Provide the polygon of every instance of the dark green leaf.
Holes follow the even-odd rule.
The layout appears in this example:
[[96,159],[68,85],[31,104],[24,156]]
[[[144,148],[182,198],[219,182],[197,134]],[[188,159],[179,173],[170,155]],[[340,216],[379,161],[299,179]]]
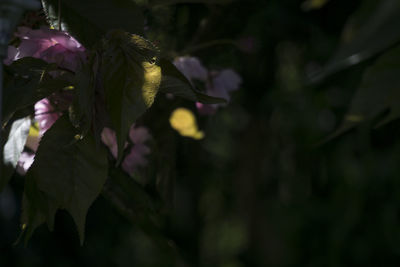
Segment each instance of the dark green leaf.
[[193,86],[187,78],[169,61],[165,59],[161,59],[160,63],[162,74],[162,79],[160,87],[160,91],[164,93],[169,93],[189,100],[194,101],[200,102],[206,104],[211,104],[226,103],[226,100],[221,98],[209,96],[198,91],[193,88]]
[[400,41],[400,2],[397,0],[384,0],[380,1],[373,0],[365,2],[361,8],[350,20],[344,31],[344,39],[342,43],[339,47],[336,53],[321,73],[311,79],[318,81],[331,74],[340,70],[364,61],[372,57],[396,44]]
[[16,111],[32,105],[41,99],[48,96],[53,93],[66,87],[71,85],[64,75],[54,78],[47,73],[50,71],[55,70],[55,64],[49,64],[39,59],[27,57],[14,62],[8,69],[14,74],[15,78],[11,79],[4,89],[3,114],[3,125],[7,122]]
[[206,94],[196,91],[195,92],[197,101],[204,104],[212,104],[227,103],[227,101],[225,99],[217,97],[210,96]]
[[98,67],[98,57],[93,58],[79,70],[76,74],[74,78],[75,98],[71,106],[70,111],[70,118],[73,124],[77,128],[81,128],[84,134],[89,130],[92,123],[95,97],[95,86],[96,74]]
[[[42,0],[43,6],[50,24],[56,29],[60,29],[68,32],[87,48],[90,48],[110,30],[115,29],[121,29],[132,33],[143,34],[144,22],[142,11],[132,0],[87,0],[83,1],[79,0]],[[61,2],[61,7],[57,6]],[[58,24],[61,20],[61,25]],[[59,14],[61,18],[59,21]]]
[[25,178],[25,183],[23,196],[22,203],[22,212],[21,217],[22,233],[17,242],[24,236],[25,245],[32,235],[35,229],[43,223],[47,223],[49,229],[52,231],[54,226],[54,218],[59,205],[59,202],[53,199],[39,189],[37,184],[34,178],[29,172]]
[[13,62],[8,68],[10,71],[19,76],[24,77],[40,76],[42,75],[44,71],[48,71],[57,69],[57,68],[56,64],[50,64],[40,59],[35,58],[31,57],[25,57],[20,59]]
[[110,177],[103,191],[103,194],[119,211],[123,215],[134,224],[139,226],[161,249],[168,253],[172,253],[175,257],[179,257],[174,247],[168,239],[163,235],[161,226],[162,218],[155,208],[156,204],[155,202],[144,189],[119,168],[112,168],[110,171]]
[[133,35],[120,31],[114,31],[109,33],[103,43],[102,60],[100,70],[104,88],[106,107],[113,127],[116,132],[118,148],[118,163],[122,159],[123,151],[128,133],[130,127],[153,103],[161,81],[161,70],[157,63],[158,57],[158,51],[151,43],[137,35]]
[[392,49],[378,58],[374,65],[367,69],[360,87],[358,89],[352,101],[350,108],[341,125],[330,138],[334,137],[348,130],[362,122],[374,119],[377,116],[388,110],[390,112],[376,125],[379,126],[399,117],[400,117],[400,108],[398,103],[400,102],[400,46]]
[[[38,195],[44,199],[40,200],[41,206],[52,205],[55,203],[56,207],[66,209],[72,216],[77,226],[81,241],[82,243],[84,239],[84,231],[86,215],[90,206],[100,193],[107,177],[108,168],[107,153],[106,148],[96,146],[93,135],[87,135],[82,140],[77,140],[77,131],[71,124],[66,116],[62,116],[43,137],[36,154],[34,163],[28,172],[29,178],[33,180],[34,186],[31,187],[33,198],[25,210],[23,218],[28,218],[25,223],[30,231],[37,223],[31,219],[28,215],[35,212],[35,209],[40,210],[44,209],[35,205],[39,200],[34,196]],[[51,228],[53,218],[46,215],[45,217]],[[45,212],[39,214],[49,214],[53,217],[53,213]],[[43,222],[42,216],[36,221]]]

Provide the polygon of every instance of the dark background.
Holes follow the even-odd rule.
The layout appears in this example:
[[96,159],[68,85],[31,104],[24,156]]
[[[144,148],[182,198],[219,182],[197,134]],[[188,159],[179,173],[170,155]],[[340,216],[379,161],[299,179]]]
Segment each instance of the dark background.
[[[181,55],[181,51],[192,51],[190,55],[199,57],[208,68],[235,68],[243,78],[241,89],[233,93],[232,102],[212,117],[199,116],[199,126],[206,134],[205,140],[197,141],[175,135],[176,145],[171,153],[176,163],[173,205],[167,216],[163,234],[174,242],[181,259],[177,261],[173,255],[160,249],[140,228],[132,224],[122,216],[101,196],[88,212],[85,244],[81,248],[72,218],[62,211],[57,214],[55,231],[50,233],[44,225],[40,227],[25,248],[23,244],[12,245],[19,235],[20,200],[23,189],[20,176],[15,179],[0,196],[0,266],[210,266],[233,267],[258,266],[400,266],[400,164],[399,121],[395,120],[375,129],[371,121],[366,121],[326,142],[321,142],[339,127],[366,70],[387,47],[359,64],[343,67],[316,81],[312,79],[315,73],[321,73],[333,57],[346,36],[345,30],[356,12],[369,3],[381,1],[331,0],[319,9],[305,11],[302,0],[242,0],[223,3],[202,3],[162,5],[147,9],[148,37],[159,45],[167,55]],[[251,50],[244,50],[223,42],[199,50],[197,45],[220,39],[251,40]],[[370,9],[358,22],[362,26],[373,16],[374,9]],[[162,105],[165,97],[161,95],[155,105]],[[194,104],[185,101],[182,105],[194,108]]]

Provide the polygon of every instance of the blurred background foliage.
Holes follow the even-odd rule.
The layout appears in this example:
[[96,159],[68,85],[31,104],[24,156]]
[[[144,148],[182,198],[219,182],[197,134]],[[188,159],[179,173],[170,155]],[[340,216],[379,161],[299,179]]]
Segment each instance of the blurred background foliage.
[[[98,199],[88,213],[85,245],[81,247],[71,218],[62,212],[57,214],[55,231],[51,234],[44,226],[40,227],[26,247],[21,244],[12,246],[19,233],[18,223],[22,186],[18,176],[0,195],[0,266],[214,266],[229,267],[264,266],[398,266],[400,259],[400,148],[399,137],[400,95],[400,2],[396,0],[306,0],[263,0],[211,1],[148,0],[136,2],[146,8],[146,35],[169,57],[188,55],[197,56],[209,69],[233,68],[241,74],[244,81],[240,90],[234,92],[231,103],[212,116],[197,116],[199,128],[206,136],[200,141],[180,136],[171,129],[157,133],[157,125],[152,128],[156,139],[172,134],[176,145],[169,156],[176,163],[174,193],[162,233],[175,244],[176,252],[165,251],[156,245],[148,236],[124,218],[103,198]],[[194,104],[180,99],[169,100],[161,94],[148,116],[161,107],[184,107],[195,110]],[[164,121],[168,123],[169,112]]]

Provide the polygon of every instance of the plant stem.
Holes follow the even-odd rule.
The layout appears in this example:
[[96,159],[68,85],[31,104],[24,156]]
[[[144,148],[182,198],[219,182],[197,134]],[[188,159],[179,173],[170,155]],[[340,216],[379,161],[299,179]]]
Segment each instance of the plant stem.
[[215,40],[203,43],[196,45],[193,46],[183,50],[182,53],[183,54],[188,54],[204,49],[214,46],[219,45],[232,45],[236,47],[237,47],[237,43],[235,41],[228,39],[218,39],[220,40]]
[[61,31],[61,0],[59,0],[58,3],[58,30]]

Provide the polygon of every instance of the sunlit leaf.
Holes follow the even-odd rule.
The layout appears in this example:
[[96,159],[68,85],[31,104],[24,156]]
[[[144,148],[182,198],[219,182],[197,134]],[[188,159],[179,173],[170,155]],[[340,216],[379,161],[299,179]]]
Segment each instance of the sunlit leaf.
[[102,58],[100,72],[102,77],[105,94],[106,107],[109,114],[112,126],[116,132],[118,148],[118,163],[122,158],[123,150],[130,126],[153,104],[161,81],[161,69],[158,63],[158,51],[150,42],[137,35],[133,35],[120,31],[114,31],[109,33],[103,43]]
[[34,124],[30,126],[28,135],[25,146],[32,150],[32,151],[36,151],[38,147],[40,139],[39,125],[38,122],[35,122]]

